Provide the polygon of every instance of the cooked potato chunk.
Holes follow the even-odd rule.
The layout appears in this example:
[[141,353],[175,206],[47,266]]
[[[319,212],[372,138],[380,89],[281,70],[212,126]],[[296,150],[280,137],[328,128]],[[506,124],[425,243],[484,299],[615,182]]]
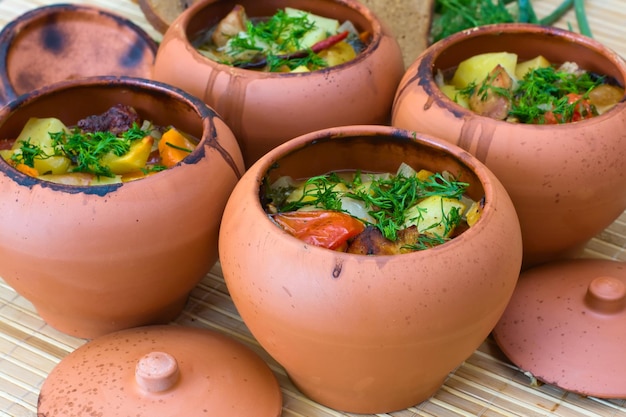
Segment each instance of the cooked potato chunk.
[[300,45],[301,49],[309,48],[318,42],[327,38],[329,34],[333,34],[337,33],[340,24],[338,20],[321,16],[301,10],[288,7],[285,8],[285,13],[289,16],[297,17],[298,16],[306,15],[308,20],[314,22],[315,27],[304,35],[300,40]]
[[550,63],[547,59],[540,55],[532,59],[517,64],[515,71],[515,75],[518,79],[522,79],[525,75],[527,73],[532,69],[549,67]]
[[451,84],[460,89],[467,87],[471,82],[478,83],[483,81],[494,68],[498,65],[502,66],[512,78],[514,77],[517,64],[517,55],[513,53],[501,52],[495,53],[488,53],[476,55],[461,62],[456,70],[452,79]]
[[417,226],[418,232],[430,235],[434,237],[448,237],[453,228],[450,222],[454,210],[459,215],[465,211],[466,207],[461,201],[436,195],[425,198],[416,205],[408,209],[405,214],[406,220],[404,226],[406,228],[413,226]]
[[[21,153],[21,149],[26,142],[39,147],[44,154],[40,157],[35,157],[33,163],[34,167],[39,174],[63,174],[67,171],[71,163],[70,159],[64,156],[54,155],[55,152],[50,134],[68,130],[66,126],[57,118],[38,118],[32,117],[27,122],[11,148],[12,154]],[[4,159],[12,157],[7,154]]]

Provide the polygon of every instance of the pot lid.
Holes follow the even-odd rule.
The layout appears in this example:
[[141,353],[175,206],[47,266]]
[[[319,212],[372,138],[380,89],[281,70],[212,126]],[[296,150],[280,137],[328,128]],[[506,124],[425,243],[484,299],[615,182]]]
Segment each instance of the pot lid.
[[526,270],[521,274],[514,295],[493,332],[494,338],[504,353],[513,363],[539,380],[579,394],[605,398],[626,398],[626,362],[624,356],[626,341],[626,263],[597,259],[579,259],[548,264]]
[[20,95],[56,82],[90,76],[107,75],[122,75],[146,78],[152,78],[152,69],[158,45],[146,32],[130,20],[96,7],[76,4],[55,4],[34,9],[15,18],[0,31],[0,104],[5,104]]
[[38,406],[38,416],[94,416],[108,417],[117,416],[160,417],[197,416],[244,417],[279,417],[282,410],[282,396],[277,379],[261,357],[242,344],[222,334],[206,329],[169,325],[142,327],[115,332],[88,342],[71,353],[52,370],[41,389]]

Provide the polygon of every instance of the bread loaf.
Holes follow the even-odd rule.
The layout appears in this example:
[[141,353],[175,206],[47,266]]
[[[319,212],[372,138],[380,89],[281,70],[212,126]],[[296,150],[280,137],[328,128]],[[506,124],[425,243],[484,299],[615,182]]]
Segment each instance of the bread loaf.
[[389,29],[398,41],[402,50],[405,67],[408,67],[429,44],[429,35],[434,5],[434,0],[360,0],[360,2],[370,9]]
[[169,27],[172,22],[184,11],[199,0],[138,0],[139,5],[148,22],[159,32],[163,34]]

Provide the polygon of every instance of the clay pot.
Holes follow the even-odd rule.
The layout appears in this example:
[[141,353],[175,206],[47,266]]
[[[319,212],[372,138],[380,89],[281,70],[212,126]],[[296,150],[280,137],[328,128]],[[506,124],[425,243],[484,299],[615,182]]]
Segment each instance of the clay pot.
[[465,148],[488,166],[505,186],[514,203],[521,223],[524,246],[524,264],[528,266],[577,254],[586,242],[613,222],[626,208],[626,104],[623,100],[614,108],[601,116],[574,123],[552,125],[514,124],[477,115],[449,100],[436,85],[434,78],[435,71],[453,68],[463,60],[480,53],[505,51],[517,53],[520,60],[530,59],[540,54],[553,63],[573,61],[588,70],[615,78],[623,86],[626,81],[626,64],[617,54],[592,39],[556,28],[531,25],[512,24],[483,27],[454,35],[431,46],[409,67],[398,89],[393,108],[392,125],[428,133]]
[[[316,131],[291,140],[266,154],[247,171],[233,191],[225,210],[220,233],[219,253],[226,284],[240,315],[257,340],[286,370],[297,387],[313,400],[329,407],[349,412],[373,414],[403,409],[426,400],[439,389],[447,375],[476,349],[495,325],[512,294],[520,270],[522,251],[519,224],[509,197],[494,175],[471,155],[455,146],[428,136],[383,126],[349,126]],[[480,220],[471,228],[445,244],[428,250],[393,256],[369,256],[344,253],[308,245],[285,232],[270,220],[261,204],[260,193],[265,177],[271,182],[284,175],[306,178],[336,170],[355,169],[378,172],[395,172],[402,162],[437,172],[447,170],[460,175],[471,184],[469,194],[476,199],[486,195],[486,208]]]
[[138,26],[131,21],[111,12],[93,6],[70,4],[55,4],[34,9],[19,16],[6,25],[0,33],[0,104],[5,104],[20,95],[53,83],[66,80],[99,75],[122,75],[147,78],[151,77],[153,63],[157,50],[157,43]]
[[63,359],[52,371],[42,386],[39,397],[37,415],[41,417],[72,416],[90,416],[111,417],[123,415],[141,417],[215,416],[226,417],[280,417],[282,409],[282,400],[279,385],[271,370],[259,356],[242,344],[214,331],[182,326],[148,326],[119,331],[98,338],[83,345]]
[[[225,1],[205,0],[194,4],[179,16],[164,35],[155,60],[154,78],[181,88],[202,99],[217,111],[229,125],[240,143],[247,167],[269,150],[291,138],[311,131],[334,126],[353,124],[389,124],[393,96],[404,71],[401,51],[397,42],[370,10],[355,0],[275,0],[262,2],[254,0],[229,0]],[[237,3],[243,5],[249,17],[271,16],[279,9],[289,6],[344,21],[351,20],[359,30],[371,33],[372,39],[369,45],[356,59],[338,66],[307,73],[271,73],[230,67],[211,60],[198,53],[191,43],[203,31],[216,25]]]
[[0,275],[20,294],[30,301],[44,320],[57,329],[74,336],[89,338],[120,329],[146,324],[168,322],[177,316],[183,308],[189,292],[217,261],[217,241],[220,218],[227,199],[244,169],[241,154],[233,134],[215,112],[199,100],[181,91],[153,81],[124,77],[97,77],[89,79],[59,83],[20,97],[0,110],[0,138],[15,138],[30,117],[57,117],[70,126],[88,115],[99,114],[118,103],[131,105],[145,118],[160,126],[172,125],[200,139],[198,147],[181,163],[168,170],[129,183],[91,186],[72,186],[52,183],[22,174],[4,161],[0,160]]

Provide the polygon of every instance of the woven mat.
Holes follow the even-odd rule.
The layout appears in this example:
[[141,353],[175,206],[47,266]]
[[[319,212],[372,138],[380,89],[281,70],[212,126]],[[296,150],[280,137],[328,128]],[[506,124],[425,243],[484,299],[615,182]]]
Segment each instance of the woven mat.
[[[452,373],[438,392],[429,400],[403,411],[378,416],[408,417],[499,416],[626,417],[626,399],[605,400],[577,395],[550,385],[532,386],[528,377],[505,358],[490,337],[457,369]],[[35,417],[38,393],[43,381],[56,364],[85,341],[65,335],[47,326],[36,313],[33,306],[0,279],[0,416],[23,417]],[[239,316],[229,296],[218,263],[192,292],[188,305],[175,324],[208,328],[222,332],[247,345],[264,358],[275,373],[281,385],[284,398],[283,417],[330,417],[355,416],[328,409],[304,397],[290,382],[284,370],[257,343]],[[625,32],[626,12],[621,0],[587,0],[590,25],[594,30],[594,37],[626,56]],[[626,212],[587,245],[585,256],[626,261]],[[127,16],[156,38],[161,38],[146,22],[139,8],[131,0],[92,0],[88,1],[64,1],[98,5]],[[6,24],[10,19],[35,7],[53,3],[45,0],[0,0],[0,25]],[[542,16],[552,9],[560,0],[534,0],[537,13]],[[569,21],[576,30],[574,14],[570,13],[558,24],[565,28]]]

